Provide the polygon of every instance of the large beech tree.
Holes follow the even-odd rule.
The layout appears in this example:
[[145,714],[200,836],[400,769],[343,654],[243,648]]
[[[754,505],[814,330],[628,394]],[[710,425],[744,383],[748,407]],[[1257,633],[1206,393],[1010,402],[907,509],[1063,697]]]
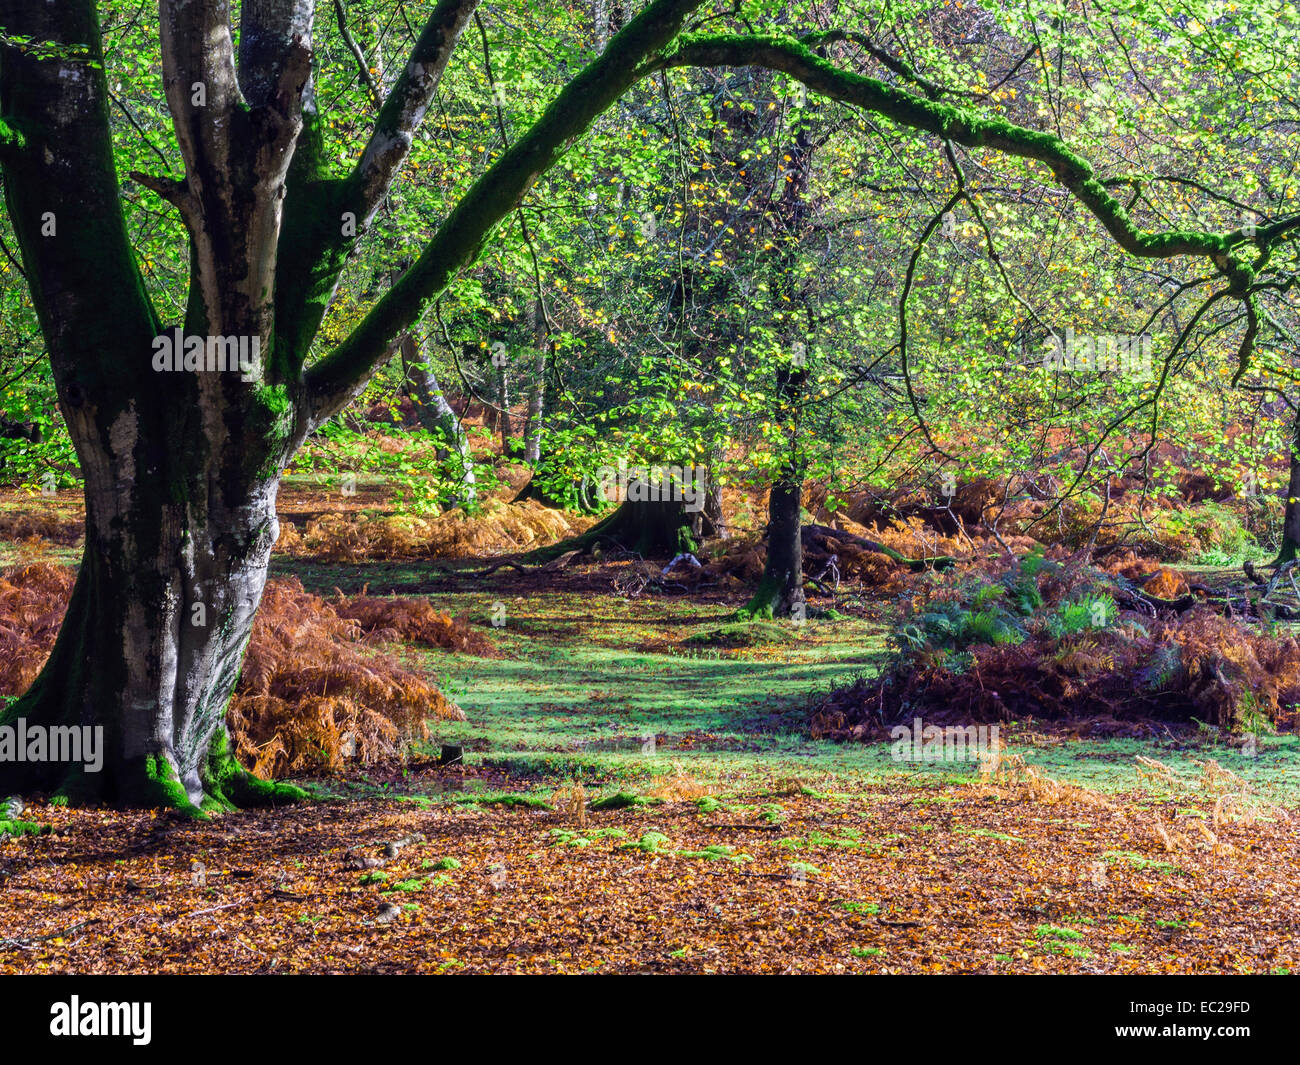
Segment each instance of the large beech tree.
[[[915,75],[902,60],[857,34],[690,33],[687,22],[726,26],[729,8],[705,11],[705,0],[656,0],[643,6],[452,206],[417,259],[338,345],[314,360],[308,355],[343,270],[398,172],[477,0],[442,0],[433,8],[401,73],[382,102],[365,150],[347,177],[333,177],[324,164],[326,140],[312,87],[314,0],[242,0],[235,27],[229,0],[160,0],[159,9],[163,85],[184,167],[183,181],[135,174],[178,212],[189,238],[191,270],[185,321],[161,321],[140,274],[120,206],[97,8],[95,0],[0,0],[0,153],[7,210],[85,481],[86,545],[72,600],[50,660],[30,691],[5,712],[5,721],[104,727],[106,765],[96,774],[60,764],[0,763],[0,791],[59,790],[74,798],[211,810],[295,792],[251,779],[231,758],[223,722],[277,539],[276,494],[281,471],[307,435],[354,399],[428,305],[478,254],[531,187],[618,98],[648,74],[680,66],[761,66],[786,73],[821,95],[933,136],[936,143],[989,149],[1035,161],[1087,208],[1127,253],[1144,258],[1196,257],[1221,278],[1219,298],[1252,302],[1258,266],[1297,224],[1294,218],[1244,232],[1148,232],[1137,225],[1084,157],[1056,137],[977,112]],[[188,337],[256,338],[262,356],[254,373],[154,369],[155,339],[178,328]]]

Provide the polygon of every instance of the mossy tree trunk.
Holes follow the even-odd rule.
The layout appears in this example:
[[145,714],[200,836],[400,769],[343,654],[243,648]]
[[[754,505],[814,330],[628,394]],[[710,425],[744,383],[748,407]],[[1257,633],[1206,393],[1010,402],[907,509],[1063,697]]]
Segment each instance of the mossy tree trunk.
[[[88,416],[71,420],[86,476],[86,548],[65,621],[50,658],[34,686],[2,715],[7,724],[23,719],[26,726],[100,728],[103,767],[89,772],[84,763],[0,762],[0,792],[58,792],[74,799],[201,809],[296,793],[252,780],[229,758],[224,719],[266,580],[271,549],[278,533],[275,511],[276,476],[247,477],[219,462],[204,470],[168,468],[177,450],[167,442],[184,438],[184,427],[166,425],[167,419],[138,420],[120,414],[107,433]],[[198,493],[209,476],[230,490]]]
[[422,427],[431,434],[442,439],[448,446],[440,453],[447,458],[454,452],[459,466],[460,488],[458,502],[473,503],[476,498],[476,478],[472,453],[468,437],[461,421],[447,400],[431,367],[424,359],[413,334],[409,332],[403,336],[400,346],[406,388],[416,407],[416,413]]
[[[0,109],[29,137],[28,150],[4,154],[6,204],[21,248],[55,377],[59,403],[84,474],[86,514],[84,555],[69,609],[50,658],[31,690],[7,709],[3,718],[33,727],[78,726],[102,729],[104,765],[92,774],[83,763],[0,762],[0,790],[59,790],[75,796],[198,809],[265,792],[229,760],[223,719],[263,589],[277,528],[274,503],[281,470],[309,428],[296,392],[262,357],[272,348],[275,251],[288,149],[302,130],[300,111],[284,95],[303,89],[310,52],[281,12],[265,11],[267,34],[289,33],[247,90],[257,108],[239,109],[232,64],[222,65],[220,43],[207,55],[195,43],[221,39],[211,8],[164,5],[163,34],[169,101],[190,169],[190,181],[161,186],[191,228],[193,273],[187,318],[172,329],[161,324],[145,290],[125,235],[107,115],[108,103],[93,4],[73,2],[57,5],[4,4],[0,17],[7,30],[83,51],[89,59],[47,60],[11,47],[0,50]],[[201,83],[217,123],[195,113],[194,83]]]
[[1275,565],[1297,560],[1300,549],[1300,414],[1297,414],[1293,427],[1289,458],[1289,474],[1285,493],[1280,549]]
[[797,410],[807,377],[807,371],[799,368],[783,368],[778,371],[776,398],[791,426],[790,455],[770,491],[766,557],[763,575],[756,593],[741,611],[742,616],[780,618],[802,621],[806,610],[806,601],[803,585],[803,558],[801,528],[803,469],[799,455]]
[[679,553],[697,551],[700,538],[699,513],[687,509],[681,500],[624,500],[612,513],[584,533],[529,553],[526,557],[529,561],[544,562],[573,550],[583,551],[621,549],[633,552],[647,559],[671,558]]

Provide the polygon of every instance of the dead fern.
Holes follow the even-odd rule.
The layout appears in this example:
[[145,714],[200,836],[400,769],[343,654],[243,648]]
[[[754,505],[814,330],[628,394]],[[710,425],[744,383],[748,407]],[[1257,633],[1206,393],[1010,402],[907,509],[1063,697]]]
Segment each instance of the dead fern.
[[[364,644],[362,626],[356,619],[339,615],[328,601],[306,592],[296,579],[269,581],[253,630],[240,679],[229,706],[227,720],[237,757],[250,771],[264,777],[303,772],[335,771],[352,758],[364,764],[402,754],[410,742],[427,736],[427,718],[463,719],[464,714],[429,682],[388,655],[379,654]],[[70,567],[38,562],[0,570],[0,695],[19,695],[29,687],[49,655],[72,592],[76,572]],[[448,631],[460,633],[454,622]]]
[[560,788],[551,794],[549,801],[557,816],[578,827],[585,827],[587,820],[588,793],[580,782],[575,781],[571,784]]

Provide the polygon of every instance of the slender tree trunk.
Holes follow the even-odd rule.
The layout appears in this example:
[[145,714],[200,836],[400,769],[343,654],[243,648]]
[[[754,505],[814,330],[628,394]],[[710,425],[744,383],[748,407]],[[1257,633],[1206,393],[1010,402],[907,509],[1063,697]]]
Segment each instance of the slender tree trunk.
[[535,301],[533,308],[535,327],[535,351],[533,371],[529,385],[528,405],[524,431],[524,457],[526,462],[537,463],[540,459],[544,409],[544,400],[548,361],[548,335],[544,311],[539,301]]
[[[541,450],[544,384],[539,380],[530,384],[527,416],[524,431],[524,461],[535,464],[540,460]],[[545,353],[538,353],[536,370],[539,375],[545,372]]]
[[1297,415],[1293,428],[1289,459],[1289,476],[1286,490],[1280,549],[1275,565],[1295,560],[1300,552],[1300,415]]
[[766,559],[764,573],[758,589],[741,613],[753,617],[777,617],[803,621],[806,610],[802,566],[801,515],[803,467],[799,454],[797,408],[807,375],[807,370],[783,368],[777,374],[777,398],[791,422],[790,454],[770,492]]
[[429,432],[447,443],[447,450],[440,450],[440,456],[455,454],[460,465],[459,475],[461,486],[459,501],[472,504],[476,497],[476,480],[471,449],[461,421],[447,401],[429,364],[420,357],[421,353],[413,335],[409,332],[403,336],[400,346],[406,387],[416,406],[416,412],[422,426]]
[[501,446],[503,457],[509,454],[513,428],[510,410],[511,398],[507,363],[496,366],[496,378],[495,401],[497,408],[497,426],[500,433]]

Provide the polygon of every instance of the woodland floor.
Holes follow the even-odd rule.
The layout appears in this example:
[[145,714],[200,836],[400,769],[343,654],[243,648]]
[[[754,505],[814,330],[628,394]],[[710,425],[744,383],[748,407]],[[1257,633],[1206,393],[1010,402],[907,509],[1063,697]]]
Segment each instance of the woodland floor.
[[[887,746],[814,742],[795,728],[795,711],[819,691],[879,667],[884,647],[872,603],[839,620],[812,622],[782,643],[753,649],[684,651],[686,637],[718,627],[735,602],[649,595],[629,600],[611,594],[606,567],[582,567],[547,577],[500,572],[487,580],[435,574],[425,565],[329,566],[278,562],[313,590],[436,595],[439,608],[488,624],[493,603],[505,603],[506,625],[486,629],[505,654],[491,659],[411,649],[405,653],[467,711],[467,722],[436,722],[428,757],[317,783],[319,801],[192,824],[172,815],[36,806],[27,816],[54,825],[52,834],[0,843],[0,972],[1294,972],[1300,969],[1300,904],[1293,887],[1300,856],[1300,749],[1295,736],[1263,738],[1255,758],[1201,735],[1157,729],[1147,738],[1083,740],[1022,726],[1011,730],[1010,747],[1046,777],[1082,786],[1063,793],[981,783],[973,766],[895,764]],[[1250,784],[1251,817],[1231,819],[1196,762],[1212,759]],[[578,815],[561,791],[576,778],[590,799],[621,795],[623,804]],[[444,742],[465,745],[466,766],[439,768],[431,757]],[[385,844],[419,833],[424,837],[384,859]],[[1139,775],[1138,755],[1161,761],[1164,772]],[[384,860],[382,868],[356,869],[358,857]]]

